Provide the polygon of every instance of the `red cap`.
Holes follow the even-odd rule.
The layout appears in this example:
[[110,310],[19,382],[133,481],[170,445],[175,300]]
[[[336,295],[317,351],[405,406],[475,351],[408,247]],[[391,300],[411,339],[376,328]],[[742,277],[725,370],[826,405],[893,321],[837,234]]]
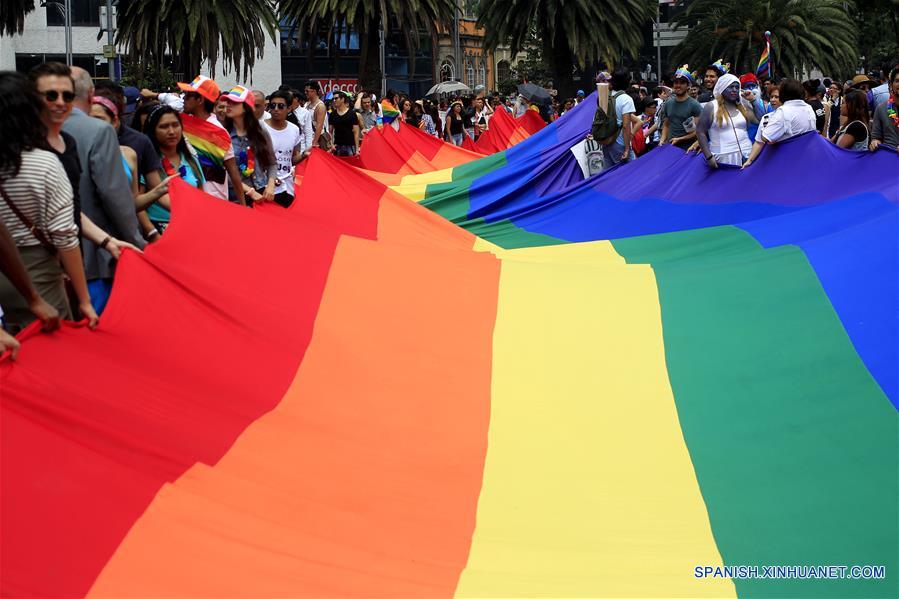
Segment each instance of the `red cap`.
[[740,81],[741,85],[745,85],[747,83],[751,83],[758,84],[758,79],[754,74],[750,73],[746,73],[740,77]]

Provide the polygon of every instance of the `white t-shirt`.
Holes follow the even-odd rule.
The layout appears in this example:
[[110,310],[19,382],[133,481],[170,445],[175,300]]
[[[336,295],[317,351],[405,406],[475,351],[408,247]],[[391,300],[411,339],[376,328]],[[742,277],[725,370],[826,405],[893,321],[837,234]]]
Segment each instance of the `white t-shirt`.
[[777,142],[797,136],[810,131],[816,131],[816,117],[813,109],[803,100],[789,100],[774,112],[763,116],[759,131],[766,142]]
[[308,110],[303,106],[299,106],[294,112],[299,124],[299,129],[301,137],[300,152],[306,152],[311,148],[314,135],[314,126],[312,118],[312,112]]
[[623,146],[624,142],[623,130],[623,115],[627,113],[635,113],[635,105],[632,97],[626,93],[622,93],[615,99],[615,110],[617,123],[620,128],[618,138],[616,139],[616,143]]
[[294,196],[294,184],[293,180],[294,168],[292,159],[294,150],[301,146],[302,137],[298,127],[292,123],[286,122],[286,127],[281,130],[275,129],[270,125],[270,120],[263,123],[267,130],[271,139],[278,169],[274,193],[286,192]]
[[[226,173],[225,181],[221,183],[206,181],[203,184],[203,190],[209,194],[220,199],[228,200],[228,177]],[[224,126],[221,124],[216,116],[213,114],[206,119],[206,121],[224,130]],[[225,161],[234,158],[233,146],[229,145],[224,158]]]

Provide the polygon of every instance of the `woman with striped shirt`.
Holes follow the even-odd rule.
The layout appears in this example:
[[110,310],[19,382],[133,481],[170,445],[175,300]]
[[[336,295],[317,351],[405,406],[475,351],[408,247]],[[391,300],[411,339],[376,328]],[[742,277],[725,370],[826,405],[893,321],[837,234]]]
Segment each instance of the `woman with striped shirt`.
[[[44,103],[28,80],[18,73],[0,72],[0,159],[0,218],[10,233],[39,294],[58,310],[63,317],[71,319],[72,315],[64,285],[63,273],[67,274],[78,299],[79,309],[92,329],[100,321],[90,302],[73,211],[73,191],[65,172],[56,156],[47,149],[47,132],[42,117]],[[7,330],[16,333],[35,319],[26,302],[7,278],[0,274],[0,298]]]

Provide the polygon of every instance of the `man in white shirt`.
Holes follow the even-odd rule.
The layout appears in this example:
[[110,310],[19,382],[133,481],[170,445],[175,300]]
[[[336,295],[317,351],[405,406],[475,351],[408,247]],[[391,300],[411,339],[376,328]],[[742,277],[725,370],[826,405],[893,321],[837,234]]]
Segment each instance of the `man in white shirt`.
[[298,127],[286,120],[290,107],[292,98],[288,91],[279,90],[272,93],[269,99],[268,110],[271,118],[263,122],[271,139],[278,170],[274,192],[274,201],[285,208],[291,205],[294,199],[295,188],[294,181],[294,165],[301,159],[302,153],[301,147],[303,138]]
[[300,150],[302,159],[308,156],[311,152],[313,145],[314,132],[313,113],[300,104],[293,112],[298,124],[301,137]]
[[767,143],[774,143],[800,135],[807,132],[816,130],[816,117],[813,109],[804,101],[805,91],[801,83],[791,79],[785,79],[780,86],[780,100],[783,105],[773,113],[766,115],[767,119],[760,128],[762,139]]
[[743,163],[743,168],[750,166],[755,160],[766,145],[783,141],[802,134],[816,130],[816,117],[813,108],[805,102],[805,90],[799,81],[792,79],[784,79],[779,86],[779,96],[782,104],[775,112],[764,115],[761,120],[749,158]]
[[602,146],[605,167],[607,168],[621,162],[627,162],[632,158],[631,151],[632,126],[634,122],[635,112],[635,105],[632,97],[624,92],[630,84],[631,78],[630,73],[625,69],[621,68],[614,72],[611,79],[612,88],[613,92],[620,92],[615,99],[615,117],[620,130],[614,142]]

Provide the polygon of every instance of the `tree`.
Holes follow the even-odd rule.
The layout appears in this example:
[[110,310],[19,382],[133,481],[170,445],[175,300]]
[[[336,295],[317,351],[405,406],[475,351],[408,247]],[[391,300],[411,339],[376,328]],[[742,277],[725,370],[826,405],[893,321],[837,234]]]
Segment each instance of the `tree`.
[[859,38],[858,51],[863,58],[863,70],[867,72],[873,70],[878,69],[885,65],[895,65],[899,54],[899,0],[869,0],[857,4],[857,11],[855,17],[859,30]]
[[761,53],[765,45],[764,32],[771,31],[771,52],[776,76],[798,76],[816,67],[829,75],[845,77],[852,73],[858,61],[857,28],[849,13],[854,7],[854,0],[694,0],[687,8],[676,24],[689,26],[690,30],[673,55],[676,64],[689,63],[695,68],[709,64],[719,58],[732,64],[732,72],[755,72]]
[[379,32],[382,26],[386,29],[392,22],[404,32],[410,55],[410,71],[414,74],[414,55],[420,44],[419,32],[425,32],[429,35],[434,35],[438,24],[446,24],[452,19],[456,7],[455,0],[282,0],[280,4],[281,18],[293,21],[301,35],[316,35],[323,26],[330,32],[337,31],[344,23],[348,35],[350,30],[358,32],[360,37],[360,65],[359,80],[363,87],[370,89],[380,88],[381,74],[379,58]]
[[277,27],[273,0],[118,0],[118,27],[116,41],[133,62],[153,67],[174,61],[176,72],[190,78],[200,73],[202,63],[208,60],[213,76],[221,56],[226,71],[232,68],[246,79],[257,59],[263,56],[266,34],[275,39]]
[[24,17],[35,9],[35,4],[34,0],[0,0],[0,35],[5,35],[22,34],[24,27]]
[[573,96],[575,89],[573,77],[575,66],[584,69],[598,62],[617,64],[623,56],[635,57],[643,41],[641,28],[654,15],[653,0],[579,0],[574,2],[561,0],[546,0],[540,3],[529,0],[480,0],[478,26],[485,28],[485,44],[492,49],[507,43],[514,55],[526,48],[533,31],[543,46],[542,55],[553,74],[555,86],[563,97]]

